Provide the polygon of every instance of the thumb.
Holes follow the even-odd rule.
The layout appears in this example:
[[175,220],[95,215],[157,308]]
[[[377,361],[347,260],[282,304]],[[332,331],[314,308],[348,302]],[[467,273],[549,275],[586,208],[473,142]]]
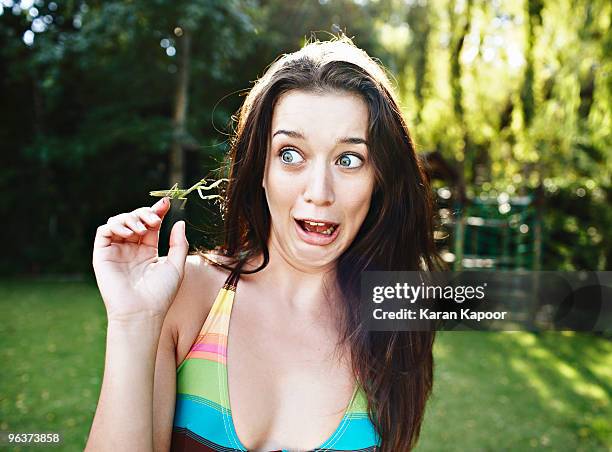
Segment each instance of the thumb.
[[189,249],[189,245],[185,233],[185,222],[181,220],[176,222],[173,226],[170,234],[169,243],[168,259],[178,271],[181,278],[183,277],[186,258]]

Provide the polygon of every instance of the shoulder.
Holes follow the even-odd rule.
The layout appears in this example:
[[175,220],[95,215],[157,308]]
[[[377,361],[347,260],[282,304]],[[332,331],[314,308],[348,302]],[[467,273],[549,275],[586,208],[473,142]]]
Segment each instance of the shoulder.
[[187,255],[185,266],[184,276],[175,298],[168,311],[165,321],[172,332],[173,337],[177,350],[177,359],[185,348],[189,349],[196,337],[213,304],[219,290],[223,285],[229,273],[224,269],[212,263],[203,257],[202,253]]
[[209,259],[204,258],[202,253],[187,255],[183,280],[172,305],[181,312],[188,311],[193,314],[194,308],[200,309],[208,305],[212,305],[216,294],[222,286],[229,273],[228,271],[210,261],[210,255],[206,255]]

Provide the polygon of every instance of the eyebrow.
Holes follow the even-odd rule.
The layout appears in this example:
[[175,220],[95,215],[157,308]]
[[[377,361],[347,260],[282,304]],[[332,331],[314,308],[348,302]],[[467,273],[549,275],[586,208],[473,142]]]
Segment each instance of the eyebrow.
[[[343,137],[336,140],[336,144],[363,144],[368,145],[368,142],[364,139],[357,137]],[[295,131],[280,129],[273,133],[272,139],[276,136],[283,134],[295,139],[306,139],[302,133]]]

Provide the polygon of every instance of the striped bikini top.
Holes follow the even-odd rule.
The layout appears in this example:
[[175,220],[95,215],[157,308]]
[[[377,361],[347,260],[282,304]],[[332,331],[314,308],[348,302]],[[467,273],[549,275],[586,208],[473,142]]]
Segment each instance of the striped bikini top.
[[[238,273],[233,272],[219,292],[209,313],[194,343],[184,360],[177,368],[177,392],[170,452],[223,451],[247,451],[246,447],[239,441],[234,425],[229,400],[227,369],[227,343],[230,319],[238,277]],[[367,414],[367,401],[365,393],[360,385],[356,385],[353,395],[340,423],[331,436],[313,451],[376,451],[381,442]]]

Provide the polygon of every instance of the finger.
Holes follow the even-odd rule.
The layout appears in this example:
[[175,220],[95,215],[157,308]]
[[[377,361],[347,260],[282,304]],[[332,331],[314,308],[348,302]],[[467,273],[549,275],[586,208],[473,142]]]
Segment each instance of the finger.
[[107,226],[111,229],[112,234],[124,239],[128,239],[136,236],[135,232],[128,228],[124,224],[116,223],[108,223]]
[[94,249],[103,248],[111,245],[112,241],[113,234],[108,224],[104,224],[97,228],[94,242]]
[[147,232],[140,237],[140,243],[146,246],[150,246],[156,248],[158,247],[160,231],[161,219],[160,224],[156,227],[147,231]]
[[129,214],[127,213],[122,213],[117,215],[116,215],[108,219],[107,224],[111,225],[118,224],[124,226],[126,226],[126,221]]
[[130,214],[125,214],[124,221],[124,225],[133,231],[137,234],[141,236],[145,234],[147,230],[146,226],[141,222],[138,216],[133,213],[128,213]]
[[179,274],[180,278],[182,278],[184,273],[184,268],[187,254],[189,249],[189,245],[185,233],[185,222],[181,220],[175,223],[172,228],[169,241],[168,261],[175,267]]
[[142,208],[135,211],[134,212],[140,220],[140,221],[146,224],[147,230],[140,236],[140,243],[147,246],[158,248],[160,230],[161,228],[162,218],[156,214],[152,208]]
[[150,246],[156,248],[158,247],[160,230],[161,228],[162,219],[148,207],[137,209],[133,212],[141,222],[145,225],[147,229],[144,233],[140,235],[140,243],[146,246]]
[[153,212],[154,213],[159,216],[162,220],[168,211],[170,206],[170,202],[168,197],[163,197],[163,198],[156,202],[151,208]]
[[137,209],[132,212],[148,229],[158,229],[161,224],[161,218],[154,212],[152,208],[148,207],[144,207]]
[[154,204],[150,209],[151,214],[159,218],[159,222],[153,222],[154,225],[152,229],[148,231],[142,236],[141,240],[141,244],[157,248],[158,247],[161,224],[166,214],[169,210],[170,205],[169,198],[165,197]]
[[146,231],[146,227],[142,224],[138,224],[139,222],[136,216],[131,213],[122,213],[109,219],[108,224],[111,226],[111,230],[117,234],[123,241],[138,244],[140,241],[142,236]]
[[[127,240],[113,232],[111,225],[107,223],[98,227],[96,233],[94,241],[94,246],[93,250],[94,256],[98,255],[102,250],[106,250],[110,249],[114,245],[123,243]],[[123,233],[127,234],[132,232],[128,230],[124,230]]]

